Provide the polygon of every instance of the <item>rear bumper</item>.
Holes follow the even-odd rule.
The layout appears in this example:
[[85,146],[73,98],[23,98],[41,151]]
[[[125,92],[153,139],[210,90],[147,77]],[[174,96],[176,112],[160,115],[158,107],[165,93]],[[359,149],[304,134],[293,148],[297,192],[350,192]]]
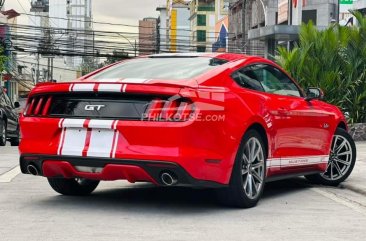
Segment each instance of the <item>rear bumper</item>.
[[[215,182],[195,179],[182,167],[178,164],[170,162],[156,161],[128,160],[122,159],[98,158],[71,156],[34,155],[22,155],[20,158],[20,167],[23,174],[30,174],[26,168],[30,165],[34,165],[38,170],[39,175],[51,178],[85,178],[89,179],[110,181],[117,180],[127,180],[132,183],[139,182],[150,182],[156,185],[164,185],[161,180],[161,173],[168,172],[174,175],[178,180],[177,185],[184,186],[215,188],[225,187],[225,185]],[[81,171],[76,167],[102,168],[100,172],[85,172]]]

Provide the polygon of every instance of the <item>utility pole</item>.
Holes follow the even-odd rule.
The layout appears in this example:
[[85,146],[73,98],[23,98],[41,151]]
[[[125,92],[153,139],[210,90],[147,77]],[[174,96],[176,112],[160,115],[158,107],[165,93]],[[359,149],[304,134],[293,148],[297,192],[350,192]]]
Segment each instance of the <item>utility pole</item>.
[[244,52],[245,52],[246,44],[246,32],[245,34],[246,30],[246,10],[247,0],[242,0],[242,46],[241,50]]
[[134,45],[135,43],[134,52],[134,56],[137,57],[137,42],[135,38]]
[[36,78],[35,83],[36,81],[35,85],[36,84],[39,82],[40,72],[40,55],[41,54],[37,53],[37,63],[36,74]]

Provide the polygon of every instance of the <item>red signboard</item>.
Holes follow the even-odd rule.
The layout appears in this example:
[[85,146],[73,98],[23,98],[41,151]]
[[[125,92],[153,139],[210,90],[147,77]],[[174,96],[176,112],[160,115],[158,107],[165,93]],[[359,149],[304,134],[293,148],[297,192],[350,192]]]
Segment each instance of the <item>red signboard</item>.
[[4,82],[9,81],[11,80],[12,76],[11,74],[4,74],[3,76],[3,80]]
[[[296,8],[298,4],[298,0],[292,0],[294,8]],[[307,0],[302,0],[303,7],[306,6]]]

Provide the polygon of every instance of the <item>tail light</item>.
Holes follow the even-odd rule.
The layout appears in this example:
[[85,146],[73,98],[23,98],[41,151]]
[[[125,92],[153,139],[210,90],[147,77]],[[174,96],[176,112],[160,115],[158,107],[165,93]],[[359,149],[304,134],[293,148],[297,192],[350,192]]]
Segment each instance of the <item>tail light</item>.
[[154,99],[150,104],[145,114],[146,117],[145,120],[152,121],[172,121],[170,122],[186,121],[190,118],[194,111],[193,104],[190,100],[168,100]]
[[46,116],[51,105],[52,100],[52,96],[37,96],[35,97],[31,97],[28,101],[28,103],[25,109],[24,114],[26,116]]

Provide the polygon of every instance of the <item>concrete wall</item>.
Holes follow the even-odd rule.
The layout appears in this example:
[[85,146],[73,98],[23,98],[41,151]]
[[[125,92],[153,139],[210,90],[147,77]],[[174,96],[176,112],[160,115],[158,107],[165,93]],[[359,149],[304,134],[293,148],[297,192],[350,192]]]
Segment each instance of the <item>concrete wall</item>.
[[165,6],[163,7],[159,7],[158,6],[157,11],[159,11],[159,23],[160,47],[160,51],[163,52],[167,52],[169,48],[168,46],[167,25],[167,10]]
[[148,55],[156,53],[157,49],[157,19],[155,18],[147,18],[139,21],[139,44],[138,42],[139,55]]

